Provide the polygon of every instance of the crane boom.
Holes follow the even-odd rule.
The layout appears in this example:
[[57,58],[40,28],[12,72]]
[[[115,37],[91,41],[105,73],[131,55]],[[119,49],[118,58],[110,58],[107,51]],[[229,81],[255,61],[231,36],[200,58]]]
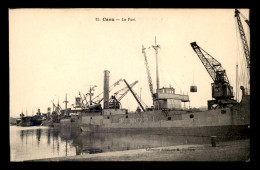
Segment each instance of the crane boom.
[[154,102],[155,97],[153,93],[153,87],[152,80],[149,67],[147,60],[147,57],[145,51],[146,47],[145,49],[143,45],[142,47],[142,52],[144,55],[145,62],[147,74],[148,81],[150,92],[153,100]]
[[[120,82],[124,80],[123,79],[119,79],[119,80],[115,82],[112,86],[109,87],[109,92],[111,92],[114,87],[118,85],[119,85]],[[94,100],[99,97],[104,93],[102,91],[101,93],[92,99],[92,101],[93,101],[95,102],[94,103],[98,104],[97,103],[99,104],[103,99],[104,98],[100,99],[101,100],[94,101]]]
[[222,67],[220,62],[219,62],[200,47],[195,43],[197,42],[192,42],[191,45],[193,49],[196,53],[209,74],[213,80],[213,83],[211,84],[212,88],[212,97],[216,99],[217,100],[214,100],[208,101],[208,108],[211,109],[213,108],[213,105],[217,104],[219,108],[220,107],[225,107],[229,104],[236,104],[236,102],[231,98],[235,97],[233,95],[233,87],[231,86],[230,85],[226,72]]
[[238,13],[242,16],[249,27],[250,27],[250,21],[241,13],[239,13],[241,12],[237,10],[237,9],[234,10],[238,12],[236,13]]
[[132,89],[132,91],[133,91],[140,102],[141,103],[147,108],[148,108],[148,107],[137,93]]
[[[128,88],[118,99],[119,102],[130,90]],[[137,84],[139,82],[137,81],[136,81],[128,86],[132,87],[131,88]],[[127,87],[126,86],[126,88],[127,88]],[[124,89],[125,89],[125,88],[124,87]]]
[[[83,93],[84,99],[82,97],[80,92],[79,91],[79,95],[81,99],[81,106],[82,108],[86,108],[88,105],[88,101],[87,103],[86,96],[89,94],[85,95]],[[84,104],[84,101],[86,101],[86,104]]]
[[56,111],[60,114],[61,114],[61,111],[62,109],[58,103],[57,107],[54,102],[55,101],[51,101]]
[[[209,74],[213,80],[214,82],[218,82],[222,80],[219,79],[224,79],[221,81],[223,81],[228,84],[229,84],[229,81],[224,69],[222,67],[220,62],[219,62],[204,50],[195,43],[197,42],[192,42],[191,45],[193,49],[196,53]],[[220,73],[224,74],[221,77],[217,75],[221,74]]]
[[138,99],[133,91],[129,85],[124,78],[124,81],[127,86],[131,92],[138,103],[144,112],[145,112],[145,109],[144,108]]
[[[250,72],[250,53],[249,48],[245,34],[241,20],[239,14],[240,14],[239,10],[235,9],[235,16],[237,19],[238,26],[240,35],[242,41],[244,52],[246,58],[247,66],[249,69]],[[250,28],[250,26],[249,22],[247,19],[246,22]]]
[[[126,87],[123,88],[119,90],[114,93],[115,96],[119,94],[119,93],[128,89],[127,85]],[[131,87],[135,84],[139,82],[137,81],[133,82],[135,83],[130,84]]]

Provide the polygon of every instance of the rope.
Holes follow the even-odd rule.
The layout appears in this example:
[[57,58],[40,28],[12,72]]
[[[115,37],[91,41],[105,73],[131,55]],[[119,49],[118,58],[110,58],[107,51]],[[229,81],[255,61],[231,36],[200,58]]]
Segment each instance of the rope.
[[249,20],[243,15],[240,11],[240,14],[243,18],[245,20]]
[[[164,63],[163,60],[162,56],[160,59],[158,57],[158,66],[160,71],[161,73],[162,74],[158,73],[160,74],[159,78],[162,77],[164,84],[165,85],[167,86],[165,80],[164,73],[165,73],[161,68],[160,66],[159,68],[160,65],[164,65],[161,63]],[[169,75],[171,81],[172,79],[174,83],[177,85],[180,90],[182,88],[175,82],[177,81],[174,81],[172,77],[173,76]]]
[[194,63],[194,56],[193,59],[193,86],[194,84],[194,66],[195,68]]
[[[125,96],[126,100],[127,104],[126,104],[129,111],[130,111],[129,105],[128,102],[129,104],[128,99],[128,95]],[[126,84],[124,84],[124,88],[128,87],[126,85]]]
[[[237,42],[238,38],[238,30],[235,16],[234,18],[235,29],[236,31],[235,30],[236,34],[236,37],[235,42]],[[236,51],[238,51],[239,50],[238,43],[236,43]],[[238,53],[236,56],[236,64],[238,64]]]
[[239,87],[242,83],[243,85],[244,79],[243,81],[244,77],[243,64],[243,60],[242,58],[238,58],[240,55],[241,57],[241,51],[240,47],[243,45],[241,43],[239,47],[239,45],[238,42],[239,44],[238,40],[240,41],[242,40],[239,40],[240,38],[238,34],[238,26],[236,21],[235,20],[236,35],[237,49],[237,64],[239,65],[240,71],[239,75],[238,76],[238,85]]
[[[160,78],[161,76],[161,81],[162,79],[164,86],[166,84],[165,81],[164,73],[160,66],[160,65],[164,65],[162,64],[161,63],[161,58],[159,59],[158,57],[158,61],[159,73],[159,80],[160,82]],[[160,75],[160,73],[161,73],[161,74]]]

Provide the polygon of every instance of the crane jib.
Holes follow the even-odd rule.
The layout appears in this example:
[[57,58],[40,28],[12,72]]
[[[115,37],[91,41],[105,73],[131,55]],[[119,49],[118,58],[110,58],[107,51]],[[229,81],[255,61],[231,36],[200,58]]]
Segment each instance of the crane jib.
[[[243,47],[245,56],[246,58],[247,66],[249,69],[250,72],[250,53],[249,48],[245,34],[241,20],[239,15],[240,13],[236,8],[235,13],[235,17],[237,18],[237,22],[239,30],[240,35],[242,42]],[[249,21],[246,21],[246,22],[248,25],[249,26],[250,26]]]
[[145,62],[147,75],[149,87],[150,92],[153,100],[154,100],[155,96],[154,98],[153,91],[153,87],[152,80],[149,67],[146,54],[145,51],[146,47],[145,49],[142,45],[142,52],[144,55]]

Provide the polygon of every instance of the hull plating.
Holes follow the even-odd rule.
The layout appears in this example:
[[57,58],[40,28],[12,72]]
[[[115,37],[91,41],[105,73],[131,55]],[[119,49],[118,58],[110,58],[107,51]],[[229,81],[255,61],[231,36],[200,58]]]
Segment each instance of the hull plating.
[[109,115],[91,114],[82,116],[80,126],[82,131],[101,132],[116,132],[121,131],[137,133],[147,133],[162,134],[183,135],[206,136],[216,135],[219,136],[249,136],[250,118],[250,100],[249,96],[245,96],[239,104],[230,108],[225,108],[200,112],[174,111],[169,111],[167,112],[159,110],[140,113],[127,114],[119,115]]

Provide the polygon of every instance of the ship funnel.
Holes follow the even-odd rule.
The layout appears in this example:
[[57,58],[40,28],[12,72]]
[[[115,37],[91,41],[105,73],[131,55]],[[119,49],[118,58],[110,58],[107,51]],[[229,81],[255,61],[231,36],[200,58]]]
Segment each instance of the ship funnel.
[[105,109],[109,108],[109,73],[111,73],[107,70],[105,70],[104,73],[104,90],[103,97],[104,103],[103,108]]

